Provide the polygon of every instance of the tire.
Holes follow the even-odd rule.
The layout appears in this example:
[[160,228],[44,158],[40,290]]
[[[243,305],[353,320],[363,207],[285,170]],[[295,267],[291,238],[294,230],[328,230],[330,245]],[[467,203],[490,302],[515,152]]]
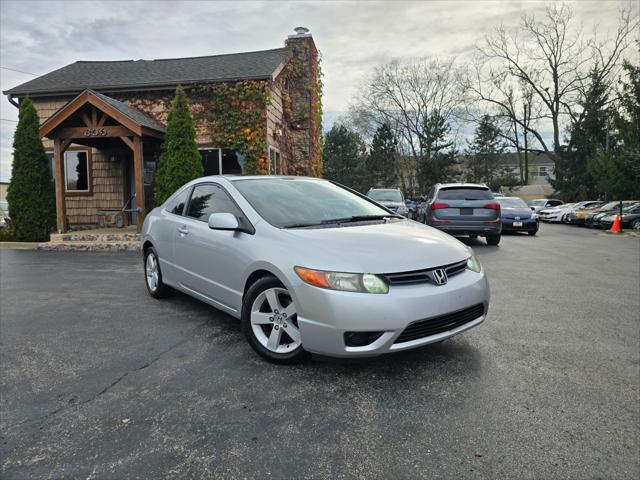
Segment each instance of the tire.
[[640,230],[640,219],[636,219],[632,222],[631,227],[634,230]]
[[530,230],[532,231],[528,231],[528,235],[531,236],[535,236],[537,234],[538,230]]
[[287,290],[281,282],[274,277],[268,276],[257,280],[248,290],[244,296],[241,319],[242,330],[250,346],[263,358],[273,363],[284,364],[294,364],[305,360],[310,356],[303,348],[297,321],[297,314],[295,306]]
[[163,279],[158,256],[153,246],[145,249],[144,256],[145,282],[149,294],[154,298],[158,299],[166,297],[172,293],[172,289],[163,283]]
[[492,246],[496,246],[500,243],[501,237],[501,235],[497,235],[493,234],[491,235],[487,235],[486,237],[486,241],[488,245]]

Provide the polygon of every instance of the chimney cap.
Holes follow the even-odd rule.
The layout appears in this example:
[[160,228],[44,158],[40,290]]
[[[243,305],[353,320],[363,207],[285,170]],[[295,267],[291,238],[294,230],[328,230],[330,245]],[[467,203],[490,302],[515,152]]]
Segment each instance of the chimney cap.
[[309,33],[309,29],[305,27],[300,26],[293,29],[295,30],[296,34],[288,36],[288,39],[299,39],[312,38],[312,35]]

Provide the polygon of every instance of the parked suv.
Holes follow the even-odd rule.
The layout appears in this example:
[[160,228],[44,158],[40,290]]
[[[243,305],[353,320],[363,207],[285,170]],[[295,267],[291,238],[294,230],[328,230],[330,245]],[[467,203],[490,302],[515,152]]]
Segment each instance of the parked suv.
[[388,209],[403,216],[408,216],[409,210],[406,205],[402,192],[398,189],[370,189],[367,194],[369,198]]
[[456,184],[439,184],[434,187],[428,201],[426,211],[426,224],[444,231],[452,235],[468,235],[472,238],[483,235],[489,245],[498,245],[500,241],[502,225],[500,204],[495,200],[492,193],[486,185],[459,183]]

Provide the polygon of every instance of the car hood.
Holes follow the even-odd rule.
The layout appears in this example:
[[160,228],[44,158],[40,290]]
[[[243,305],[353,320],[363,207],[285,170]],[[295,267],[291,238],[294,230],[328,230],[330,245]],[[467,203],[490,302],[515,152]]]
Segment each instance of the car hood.
[[396,222],[327,228],[301,229],[288,229],[282,231],[297,240],[295,251],[291,252],[291,258],[298,264],[310,268],[361,273],[388,273],[409,271],[430,268],[463,261],[470,256],[468,247],[453,237],[436,229],[408,220]]
[[501,211],[502,217],[507,218],[512,218],[516,216],[523,218],[529,218],[533,212],[528,208],[502,208]]

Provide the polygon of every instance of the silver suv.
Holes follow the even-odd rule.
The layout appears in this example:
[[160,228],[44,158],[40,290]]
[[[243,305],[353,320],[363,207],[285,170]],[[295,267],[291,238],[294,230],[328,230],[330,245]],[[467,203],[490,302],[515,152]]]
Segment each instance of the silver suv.
[[425,224],[444,231],[452,235],[469,235],[472,239],[483,235],[489,245],[498,245],[501,237],[501,210],[500,205],[495,199],[490,189],[485,185],[461,183],[439,184],[433,187],[427,203]]

